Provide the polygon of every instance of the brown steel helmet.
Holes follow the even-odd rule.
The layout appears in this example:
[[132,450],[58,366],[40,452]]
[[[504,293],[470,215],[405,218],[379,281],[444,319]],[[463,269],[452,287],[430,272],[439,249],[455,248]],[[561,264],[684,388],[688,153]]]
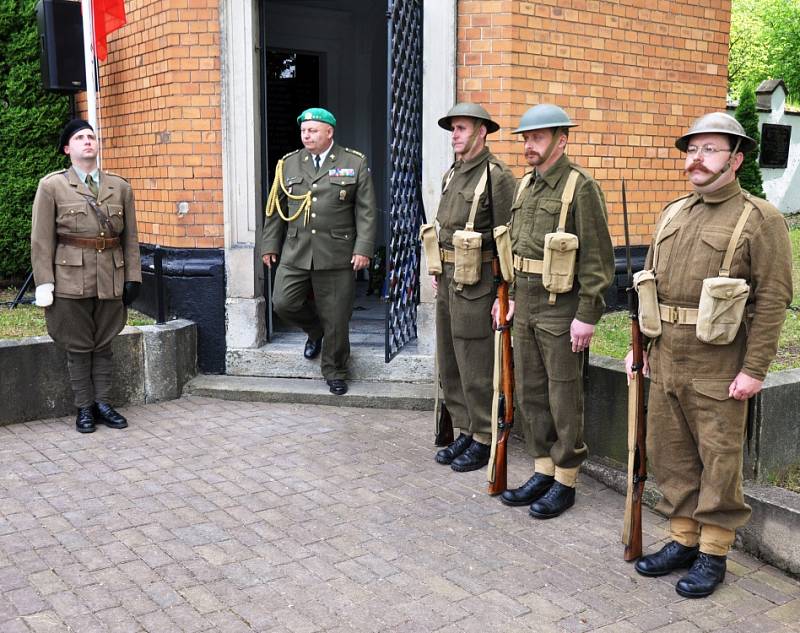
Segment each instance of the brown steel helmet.
[[736,138],[735,142],[738,146],[738,150],[745,154],[756,149],[757,145],[755,140],[747,136],[741,124],[731,115],[720,112],[713,112],[702,116],[695,120],[687,132],[675,141],[675,146],[684,153],[687,149],[690,139],[693,135],[710,133],[723,134]]
[[438,120],[438,125],[445,130],[452,131],[451,118],[456,117],[468,117],[478,119],[485,125],[488,134],[495,132],[500,128],[499,124],[493,121],[487,111],[482,106],[464,101],[453,106],[446,115]]

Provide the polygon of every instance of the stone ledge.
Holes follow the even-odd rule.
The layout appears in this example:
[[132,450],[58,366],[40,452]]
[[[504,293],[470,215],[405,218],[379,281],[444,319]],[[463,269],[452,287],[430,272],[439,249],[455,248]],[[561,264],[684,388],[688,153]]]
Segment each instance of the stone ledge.
[[[127,327],[114,340],[112,347],[114,358],[112,402],[115,406],[146,403],[179,398],[184,385],[197,371],[197,345],[196,324],[185,320],[174,320],[162,325]],[[5,404],[0,410],[0,424],[71,415],[75,410],[67,371],[65,351],[57,346],[48,335],[15,340],[0,340],[0,367],[4,367],[0,390],[0,401]]]

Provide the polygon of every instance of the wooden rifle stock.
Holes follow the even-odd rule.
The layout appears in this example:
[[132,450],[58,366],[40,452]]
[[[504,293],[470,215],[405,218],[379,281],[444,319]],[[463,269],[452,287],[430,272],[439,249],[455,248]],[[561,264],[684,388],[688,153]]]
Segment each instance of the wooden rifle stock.
[[513,361],[510,324],[507,319],[509,308],[509,294],[508,283],[502,280],[499,261],[496,257],[493,261],[493,271],[496,279],[499,279],[497,294],[498,302],[498,312],[497,329],[500,333],[501,383],[500,407],[496,422],[492,419],[492,423],[497,425],[497,440],[494,446],[494,460],[490,462],[488,476],[489,481],[488,490],[489,495],[496,495],[505,491],[507,487],[507,442],[513,422],[513,396],[514,384]]

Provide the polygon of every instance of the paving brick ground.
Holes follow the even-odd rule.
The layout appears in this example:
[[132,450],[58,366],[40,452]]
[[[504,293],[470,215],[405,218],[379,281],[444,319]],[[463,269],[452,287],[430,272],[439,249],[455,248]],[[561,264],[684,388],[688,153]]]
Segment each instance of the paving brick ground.
[[[100,428],[94,435],[78,435],[67,418],[0,427],[0,632],[28,632],[293,632],[394,631],[398,632],[583,631],[682,633],[700,631],[800,631],[800,583],[738,551],[730,557],[725,585],[708,600],[686,601],[673,592],[677,574],[660,579],[642,579],[621,558],[619,539],[623,497],[589,478],[581,479],[577,506],[556,521],[529,520],[526,508],[509,509],[485,494],[484,471],[458,475],[432,461],[430,413],[233,402],[188,396],[178,401],[123,409],[132,426],[123,432]],[[513,445],[509,483],[515,485],[530,475],[519,445]],[[649,511],[645,517],[646,545],[652,548],[662,537],[663,520]]]

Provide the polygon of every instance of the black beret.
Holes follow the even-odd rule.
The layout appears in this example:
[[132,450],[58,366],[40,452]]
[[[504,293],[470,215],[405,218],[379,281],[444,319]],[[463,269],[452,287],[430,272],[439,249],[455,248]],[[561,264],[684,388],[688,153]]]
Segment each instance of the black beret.
[[69,142],[73,135],[82,130],[87,129],[94,131],[92,127],[87,121],[80,119],[73,119],[66,124],[61,133],[58,148],[61,153],[64,153],[63,148],[70,143]]

